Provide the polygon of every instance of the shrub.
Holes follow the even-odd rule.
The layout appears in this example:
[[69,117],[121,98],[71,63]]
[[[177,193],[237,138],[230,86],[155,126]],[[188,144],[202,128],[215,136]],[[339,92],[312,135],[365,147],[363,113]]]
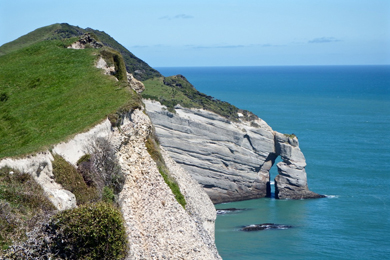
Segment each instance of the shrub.
[[30,231],[38,220],[39,216],[51,211],[55,209],[51,202],[46,198],[42,189],[35,181],[32,176],[7,167],[0,168],[0,247],[3,249],[7,248],[12,242],[23,241],[26,237],[26,232]]
[[110,188],[117,194],[122,190],[124,184],[125,178],[124,174],[122,171],[115,153],[114,149],[108,140],[103,138],[97,138],[94,145],[90,145],[89,149],[91,156],[90,172],[93,176],[93,179],[97,188],[102,192],[104,187],[106,186]]
[[115,195],[112,189],[106,186],[103,188],[102,199],[103,201],[109,203],[115,202]]
[[78,205],[84,204],[89,202],[98,200],[99,195],[95,187],[87,185],[82,176],[73,165],[69,163],[59,155],[54,155],[53,168],[53,172],[56,182],[60,184],[66,189],[73,193],[75,195]]
[[124,223],[119,209],[110,204],[101,202],[96,204],[84,205],[78,208],[61,212],[52,218],[51,223],[51,228],[56,234],[51,245],[53,251],[57,252],[60,257],[68,259],[123,259],[126,255],[128,247]]
[[84,162],[86,162],[90,161],[91,156],[90,154],[86,154],[81,157],[80,158],[77,162],[77,166],[78,166]]

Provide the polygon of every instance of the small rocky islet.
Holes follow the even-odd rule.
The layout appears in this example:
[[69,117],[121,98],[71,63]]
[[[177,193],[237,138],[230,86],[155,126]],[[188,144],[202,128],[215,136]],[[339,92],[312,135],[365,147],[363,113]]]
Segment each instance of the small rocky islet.
[[243,231],[248,231],[248,232],[252,231],[269,230],[269,229],[280,230],[289,229],[293,227],[290,225],[279,224],[271,223],[264,223],[262,224],[254,224],[242,227],[240,230]]

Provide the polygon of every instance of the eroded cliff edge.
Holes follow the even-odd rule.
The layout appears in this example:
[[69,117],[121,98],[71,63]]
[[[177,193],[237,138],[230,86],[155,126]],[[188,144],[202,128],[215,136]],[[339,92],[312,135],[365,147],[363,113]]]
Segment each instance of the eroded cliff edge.
[[268,124],[259,118],[249,121],[232,122],[217,114],[206,110],[184,108],[179,105],[175,107],[175,113],[170,112],[158,102],[149,100],[144,100],[147,112],[156,128],[157,133],[162,145],[169,153],[173,159],[193,176],[203,187],[214,203],[218,203],[250,199],[270,196],[270,178],[269,171],[275,162],[276,157],[280,156],[283,161],[277,164],[279,174],[275,179],[275,197],[282,199],[294,199],[317,198],[322,196],[309,190],[307,184],[307,178],[305,169],[306,161],[304,156],[300,149],[297,137],[285,135],[272,130]]
[[81,156],[87,153],[87,147],[98,138],[105,138],[115,147],[117,158],[126,177],[123,189],[119,196],[119,203],[124,219],[130,248],[126,259],[221,259],[214,244],[214,224],[216,217],[216,212],[211,200],[196,181],[169,157],[163,149],[161,151],[167,166],[170,172],[179,185],[180,189],[186,200],[187,204],[185,209],[177,202],[171,190],[165,182],[158,169],[156,164],[149,154],[145,145],[145,141],[153,128],[149,117],[138,109],[124,116],[124,121],[120,128],[112,128],[111,124],[108,119],[87,132],[76,135],[73,139],[55,146],[52,151],[48,151],[20,159],[4,159],[0,161],[0,167],[7,166],[32,175],[42,187],[48,197],[58,210],[62,210],[76,207],[76,200],[74,195],[55,182],[52,176],[52,169],[53,153],[58,154],[74,165]]

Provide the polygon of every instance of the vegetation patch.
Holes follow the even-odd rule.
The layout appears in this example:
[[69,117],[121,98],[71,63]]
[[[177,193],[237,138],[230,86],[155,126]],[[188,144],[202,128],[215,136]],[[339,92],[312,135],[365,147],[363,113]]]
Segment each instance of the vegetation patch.
[[289,138],[294,139],[296,137],[298,137],[294,134],[285,134],[283,135]]
[[178,184],[176,180],[171,176],[170,177],[169,171],[166,166],[162,155],[159,148],[158,140],[154,133],[150,134],[152,135],[149,135],[146,141],[146,147],[149,154],[151,155],[152,159],[156,162],[158,169],[164,180],[171,190],[179,204],[184,208],[185,208],[186,204],[185,198],[181,192]]
[[1,249],[5,249],[13,243],[25,240],[26,238],[26,232],[30,231],[37,222],[40,216],[55,209],[51,202],[46,198],[42,189],[35,181],[32,176],[7,167],[0,168],[0,257],[1,255]]
[[77,163],[78,167],[76,168],[59,155],[54,155],[53,168],[53,172],[56,182],[61,184],[66,189],[73,193],[76,197],[77,203],[79,205],[94,202],[101,200],[115,202],[116,200],[116,196],[123,188],[125,178],[115,154],[115,152],[108,140],[102,138],[98,138],[95,143],[89,147],[89,153],[81,157]]
[[75,167],[64,159],[59,155],[54,155],[53,168],[53,173],[55,177],[55,181],[63,186],[64,189],[68,190],[74,194],[76,198],[78,205],[87,204],[85,203],[96,201],[98,200],[99,196],[98,190],[93,186],[88,186],[86,182],[84,181],[83,176],[79,173]]
[[109,142],[105,139],[98,138],[95,144],[89,148],[89,153],[78,159],[78,169],[58,155],[54,155],[53,172],[56,181],[76,196],[78,208],[54,214],[54,206],[48,201],[40,187],[29,174],[21,173],[8,168],[0,168],[0,246],[5,250],[0,256],[4,255],[8,259],[121,259],[125,257],[127,250],[126,234],[121,214],[117,206],[117,194],[122,190],[124,183],[124,175],[121,170],[113,149]]
[[106,61],[108,66],[114,66],[115,68],[115,72],[117,72],[113,75],[120,81],[125,80],[127,80],[126,67],[123,59],[120,53],[111,48],[104,47],[100,52],[100,54],[105,61]]
[[52,233],[56,233],[51,244],[52,251],[58,252],[58,255],[66,259],[123,259],[126,255],[128,248],[126,232],[124,226],[124,222],[120,210],[111,204],[100,202],[100,203],[81,206],[75,209],[63,211],[52,218],[51,223]]
[[194,87],[191,83],[189,83],[185,77],[181,75],[175,75],[177,76],[165,77],[161,77],[147,80],[144,82],[145,90],[142,94],[142,98],[155,100],[166,106],[169,111],[174,113],[174,106],[179,104],[184,107],[191,108],[198,108],[208,110],[216,113],[232,121],[239,121],[238,113],[244,115],[242,119],[249,120],[257,119],[257,116],[248,111],[239,109],[227,102],[221,101],[198,91]]
[[98,189],[101,195],[106,187],[106,193],[108,187],[114,194],[118,194],[122,191],[125,179],[125,175],[122,171],[115,153],[114,149],[108,140],[103,138],[98,138],[93,145],[88,148],[91,155],[90,160],[84,162],[80,164],[78,168],[82,174],[85,180],[86,179],[84,176],[88,175],[92,183],[92,185]]
[[124,118],[125,115],[135,110],[136,109],[141,109],[142,107],[142,100],[141,96],[134,92],[134,93],[130,99],[128,100],[126,104],[122,106],[114,113],[112,113],[108,115],[108,119],[110,122],[112,127],[116,127],[120,128],[120,126],[123,122]]

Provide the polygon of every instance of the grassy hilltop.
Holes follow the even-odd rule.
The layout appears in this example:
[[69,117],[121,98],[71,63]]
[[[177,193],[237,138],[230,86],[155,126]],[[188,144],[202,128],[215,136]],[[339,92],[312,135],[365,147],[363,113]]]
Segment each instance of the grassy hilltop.
[[131,100],[135,94],[130,91],[112,77],[104,75],[101,70],[93,67],[99,53],[98,49],[89,49],[77,50],[64,48],[69,44],[77,40],[77,38],[65,40],[41,41],[0,56],[0,157],[13,156],[34,152],[43,147],[47,148],[69,136],[85,130],[103,119]]
[[37,29],[9,43],[0,46],[0,56],[31,45],[38,42],[50,40],[62,40],[80,36],[88,32],[94,34],[104,45],[112,48],[120,52],[125,62],[127,71],[133,74],[135,78],[141,81],[156,77],[160,77],[162,75],[143,61],[134,55],[109,35],[105,32],[88,28],[84,29],[79,27],[70,25],[65,23],[55,24]]

